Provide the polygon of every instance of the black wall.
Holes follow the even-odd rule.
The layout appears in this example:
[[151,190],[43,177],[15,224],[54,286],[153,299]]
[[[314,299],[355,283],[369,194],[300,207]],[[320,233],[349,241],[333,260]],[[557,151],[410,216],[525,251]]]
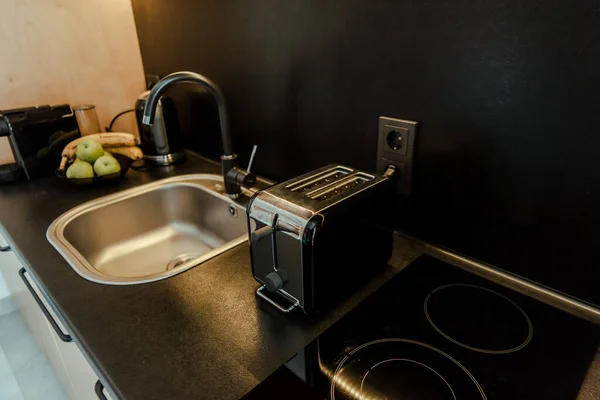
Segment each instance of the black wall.
[[[132,0],[145,70],[162,75],[178,70],[193,70],[217,80],[229,102],[235,150],[246,160],[252,144],[260,145],[254,170],[278,181],[334,161],[372,170],[376,165],[377,117],[383,115],[420,121],[413,196],[398,199],[398,228],[600,305],[600,155],[600,7],[597,1],[511,1],[255,0]],[[197,117],[193,139],[200,152],[212,156],[220,154],[214,105],[196,97],[181,107],[183,112]],[[197,102],[204,102],[206,112],[197,112]]]

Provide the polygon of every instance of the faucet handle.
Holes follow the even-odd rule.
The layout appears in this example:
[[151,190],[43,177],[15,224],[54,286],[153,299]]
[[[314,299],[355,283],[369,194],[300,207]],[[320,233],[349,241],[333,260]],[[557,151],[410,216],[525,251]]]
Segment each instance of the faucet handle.
[[221,156],[221,165],[224,182],[227,195],[231,198],[237,198],[241,191],[239,187],[243,187],[247,189],[251,188],[256,182],[256,176],[252,173],[250,171],[257,148],[254,144],[247,171],[236,166],[237,155],[225,155]]
[[257,145],[254,145],[252,150],[249,162],[247,169],[248,172],[251,172],[251,167],[253,163],[254,159],[257,149]]

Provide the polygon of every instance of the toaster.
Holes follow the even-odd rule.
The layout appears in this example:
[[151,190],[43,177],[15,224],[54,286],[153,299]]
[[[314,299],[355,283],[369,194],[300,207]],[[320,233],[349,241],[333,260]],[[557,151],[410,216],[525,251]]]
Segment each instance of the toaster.
[[383,177],[343,165],[333,164],[259,191],[250,200],[247,207],[248,224],[253,275],[260,285],[255,294],[285,313],[298,307],[308,314],[316,312],[343,298],[385,265],[391,256],[393,235],[392,203],[394,196],[394,167],[390,166]]

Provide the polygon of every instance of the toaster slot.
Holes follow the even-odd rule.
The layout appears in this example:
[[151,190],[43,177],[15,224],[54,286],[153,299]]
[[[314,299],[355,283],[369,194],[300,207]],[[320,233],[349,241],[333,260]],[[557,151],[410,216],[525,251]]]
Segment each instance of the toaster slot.
[[286,186],[286,188],[293,192],[302,193],[307,192],[310,190],[322,189],[334,183],[341,178],[353,172],[353,170],[349,168],[338,166],[303,179]]
[[374,176],[360,172],[348,177],[333,185],[326,188],[317,190],[307,194],[308,197],[314,200],[320,201],[329,199],[333,197],[341,194],[355,187],[360,185],[365,182],[371,181],[374,177]]

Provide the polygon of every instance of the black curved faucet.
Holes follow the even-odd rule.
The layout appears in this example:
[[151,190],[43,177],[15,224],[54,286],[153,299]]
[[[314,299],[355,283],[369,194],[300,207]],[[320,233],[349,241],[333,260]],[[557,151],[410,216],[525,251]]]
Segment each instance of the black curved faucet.
[[145,108],[143,114],[142,123],[146,125],[152,125],[154,118],[157,104],[162,94],[173,85],[179,83],[190,83],[199,84],[207,90],[214,98],[217,104],[219,116],[222,141],[224,154],[221,157],[221,166],[224,183],[225,193],[231,198],[237,198],[241,192],[241,187],[250,188],[255,184],[256,180],[254,174],[237,167],[237,155],[233,153],[229,125],[226,102],[223,94],[217,85],[209,79],[197,73],[184,71],[170,74],[159,81],[152,89],[147,99]]

